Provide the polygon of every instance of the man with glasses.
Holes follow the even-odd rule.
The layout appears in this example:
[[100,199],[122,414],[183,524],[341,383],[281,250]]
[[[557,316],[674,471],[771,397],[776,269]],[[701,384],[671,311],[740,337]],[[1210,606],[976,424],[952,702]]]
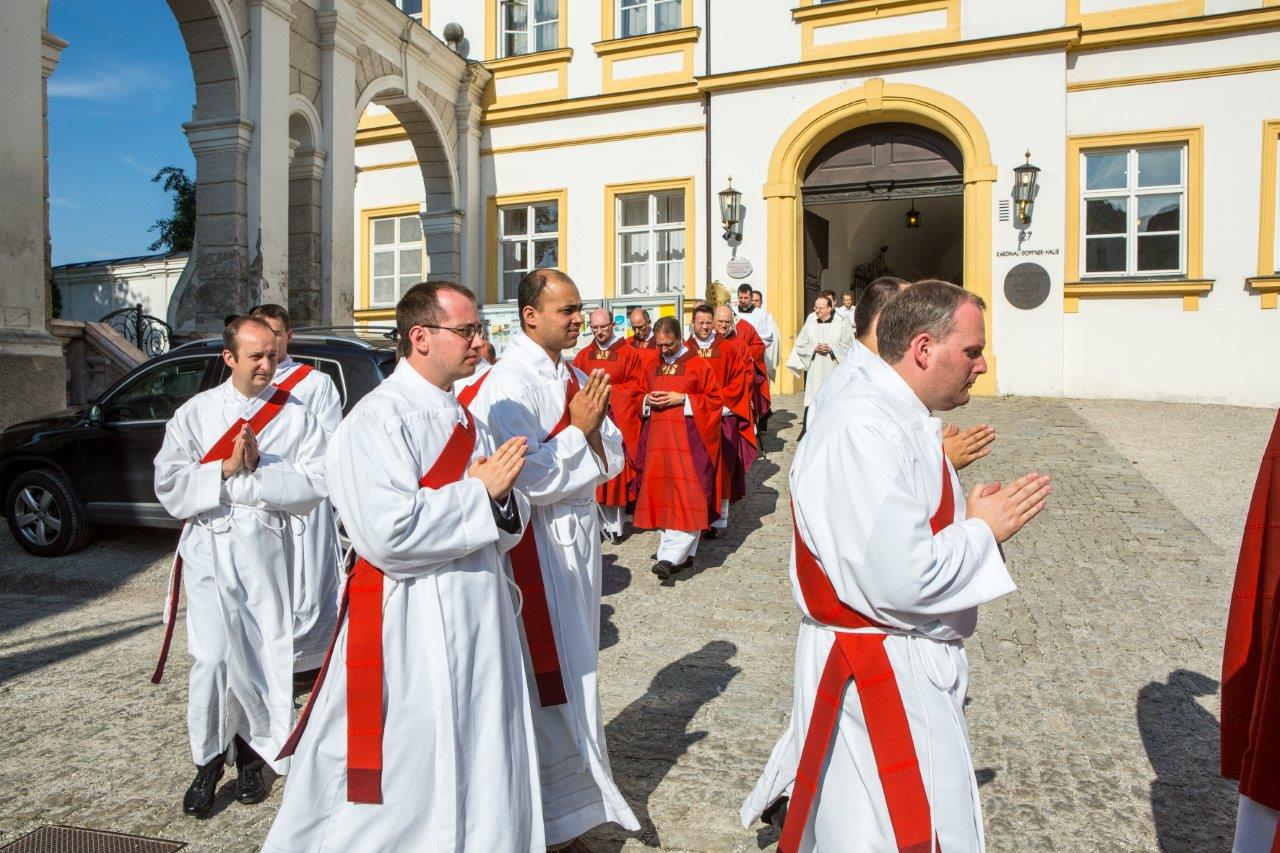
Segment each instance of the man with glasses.
[[572,362],[585,376],[602,369],[610,378],[609,416],[623,435],[625,454],[623,471],[607,483],[596,488],[596,498],[602,514],[604,533],[615,543],[620,540],[624,532],[626,510],[630,485],[636,474],[635,462],[637,458],[640,428],[640,397],[638,385],[643,363],[638,351],[626,344],[626,339],[616,333],[613,318],[608,310],[601,308],[593,311],[588,320],[594,341],[575,356]]
[[335,433],[325,459],[334,501],[359,556],[347,587],[343,621],[319,682],[286,751],[296,750],[281,809],[265,843],[265,851],[370,850],[478,850],[523,853],[544,849],[535,738],[514,595],[500,557],[518,542],[529,513],[528,499],[512,488],[523,467],[525,440],[514,437],[500,446],[452,395],[452,385],[475,370],[483,340],[474,297],[467,289],[448,282],[425,282],[411,287],[396,307],[396,325],[407,352],[387,379],[361,399]]
[[[295,680],[310,686],[322,661],[337,621],[339,592],[341,584],[336,525],[331,504],[325,499],[302,522],[289,528],[295,548],[302,558],[290,564],[295,574],[290,579],[290,593],[293,615]],[[270,326],[275,336],[278,360],[273,385],[286,388],[292,397],[306,406],[316,417],[328,440],[342,420],[342,400],[332,379],[323,372],[294,360],[289,356],[288,347],[293,338],[289,312],[278,304],[263,304],[252,309],[249,314]]]
[[611,387],[608,373],[597,369],[587,378],[561,356],[576,345],[582,322],[582,301],[574,281],[556,269],[536,269],[521,279],[518,290],[521,331],[514,335],[499,364],[488,373],[471,408],[500,441],[522,435],[529,447],[517,487],[529,497],[534,509],[525,539],[508,555],[513,574],[523,593],[522,618],[537,692],[533,718],[537,729],[546,843],[553,848],[574,844],[577,837],[603,822],[612,821],[631,831],[640,827],[611,776],[597,686],[602,565],[600,523],[595,501],[595,489],[617,476],[624,468],[623,434],[607,418]]
[[632,309],[629,315],[629,322],[633,332],[628,341],[632,347],[639,350],[653,350],[655,346],[652,331],[652,323],[648,310],[638,307]]

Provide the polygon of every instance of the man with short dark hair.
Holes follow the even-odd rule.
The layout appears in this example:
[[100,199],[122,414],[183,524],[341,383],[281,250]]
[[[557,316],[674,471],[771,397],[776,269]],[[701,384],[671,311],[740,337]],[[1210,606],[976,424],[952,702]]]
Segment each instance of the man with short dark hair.
[[[760,291],[752,289],[751,285],[744,283],[738,287],[735,313],[738,319],[749,324],[763,343],[765,348],[761,362],[768,379],[772,379],[778,363],[780,335],[774,319],[763,307],[763,296]],[[757,414],[757,430],[762,432],[767,430],[771,408],[771,404]]]
[[653,571],[663,581],[691,565],[703,533],[718,513],[718,472],[722,450],[722,399],[719,383],[705,359],[699,358],[690,346],[682,342],[680,324],[674,317],[660,317],[654,326],[654,336],[660,358],[643,372],[641,386],[644,396],[641,469],[633,522],[638,529],[659,529],[661,533]]
[[846,290],[841,295],[841,303],[836,307],[835,312],[837,316],[849,323],[851,330],[854,326],[854,294],[852,290]]
[[623,471],[623,435],[607,417],[611,384],[604,370],[583,376],[562,355],[575,346],[582,322],[582,300],[572,278],[557,269],[537,269],[522,277],[518,291],[521,331],[513,337],[500,362],[484,377],[471,409],[501,441],[520,435],[529,442],[525,465],[516,486],[529,497],[534,510],[524,540],[507,555],[523,595],[522,619],[538,692],[533,715],[538,738],[546,843],[552,847],[568,844],[597,825],[611,820],[632,831],[640,827],[612,778],[598,696],[597,678],[602,572],[600,523],[594,490]]
[[[336,523],[329,500],[324,500],[301,522],[289,530],[301,559],[292,564],[296,574],[289,579],[294,629],[294,669],[301,680],[310,683],[323,659],[337,620],[341,578],[339,565]],[[328,440],[342,420],[342,400],[332,379],[322,371],[293,360],[287,351],[293,336],[288,310],[277,304],[263,304],[252,309],[250,316],[260,319],[273,329],[277,347],[277,365],[273,384],[287,389],[292,397],[306,406],[316,417]]]
[[513,486],[523,466],[524,439],[512,438],[500,446],[455,398],[450,388],[478,364],[482,330],[473,296],[467,289],[448,282],[423,282],[410,289],[397,305],[397,325],[409,350],[387,379],[361,399],[333,436],[326,459],[334,500],[359,557],[348,582],[343,619],[321,678],[287,750],[297,750],[282,806],[263,848],[270,853],[365,850],[477,850],[525,853],[544,850],[535,740],[514,593],[509,587],[500,555],[519,542],[529,503]]
[[1051,490],[1050,476],[1032,472],[1006,485],[978,483],[966,496],[942,449],[941,422],[932,414],[966,404],[974,381],[986,370],[983,300],[953,285],[929,281],[908,289],[888,304],[879,322],[880,358],[867,361],[864,379],[849,386],[799,445],[790,478],[794,526],[792,568],[794,597],[805,618],[798,633],[791,731],[776,747],[766,772],[741,811],[748,823],[791,788],[780,850],[982,850],[982,824],[963,711],[969,672],[961,641],[974,631],[979,606],[1016,591],[1000,547],[1043,509]]
[[[739,342],[723,339],[716,331],[714,311],[709,305],[700,304],[693,311],[692,332],[685,344],[694,355],[705,361],[715,375],[720,388],[722,403],[722,449],[717,484],[717,513],[703,537],[713,539],[718,538],[720,530],[727,528],[731,502],[742,497],[745,490],[745,473],[758,455],[755,446],[754,426],[751,422],[750,385],[753,372],[748,354]],[[735,478],[743,488],[735,494]]]
[[299,554],[295,538],[281,532],[300,523],[328,493],[323,472],[324,431],[307,407],[273,384],[278,350],[273,329],[259,318],[238,317],[225,326],[223,359],[232,372],[225,383],[196,395],[181,406],[166,425],[164,442],[155,460],[154,487],[158,500],[173,517],[184,521],[165,608],[166,634],[154,682],[162,677],[182,589],[186,591],[188,648],[192,657],[187,718],[192,755],[198,770],[182,804],[187,815],[207,814],[230,751],[237,767],[236,800],[247,805],[262,801],[270,792],[262,772],[265,762],[284,774],[288,762],[275,759],[293,723],[294,633],[289,591]]

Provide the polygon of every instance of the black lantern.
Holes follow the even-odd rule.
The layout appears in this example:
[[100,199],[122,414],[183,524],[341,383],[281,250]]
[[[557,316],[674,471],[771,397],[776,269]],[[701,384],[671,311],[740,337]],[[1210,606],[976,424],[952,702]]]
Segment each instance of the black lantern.
[[914,208],[914,199],[912,199],[911,209],[904,214],[904,227],[908,229],[917,229],[922,227],[922,213]]
[[1030,225],[1032,218],[1032,207],[1036,195],[1038,174],[1040,169],[1029,162],[1029,150],[1025,152],[1026,163],[1013,169],[1015,180],[1013,191],[1013,198],[1016,204],[1018,220],[1023,225]]
[[741,222],[741,193],[732,187],[732,177],[729,176],[729,186],[718,194],[724,230],[724,240],[741,239],[741,231],[739,227]]

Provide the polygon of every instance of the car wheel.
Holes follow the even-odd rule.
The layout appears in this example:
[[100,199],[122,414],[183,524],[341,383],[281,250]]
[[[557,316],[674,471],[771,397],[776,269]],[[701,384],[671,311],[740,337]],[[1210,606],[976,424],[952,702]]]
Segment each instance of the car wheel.
[[86,513],[71,487],[60,474],[52,470],[45,469],[26,472],[18,476],[11,485],[5,499],[5,514],[11,533],[23,549],[34,555],[46,557],[59,556],[77,550],[86,544],[90,533],[90,523]]

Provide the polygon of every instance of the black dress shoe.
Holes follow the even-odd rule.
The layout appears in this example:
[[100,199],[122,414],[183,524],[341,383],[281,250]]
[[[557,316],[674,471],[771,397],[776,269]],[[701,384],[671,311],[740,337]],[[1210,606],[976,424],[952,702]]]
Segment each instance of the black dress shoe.
[[206,814],[213,806],[218,782],[224,774],[225,755],[220,755],[208,763],[199,767],[195,778],[185,793],[183,804],[183,810],[186,815],[199,816]]
[[678,573],[684,569],[691,568],[693,565],[693,558],[689,556],[686,560],[679,564],[671,567],[670,572],[673,575]]
[[663,580],[669,579],[675,567],[669,561],[663,560],[659,560],[652,568],[653,573]]
[[703,531],[702,538],[708,540],[716,540],[720,538],[721,534],[718,528],[711,527]]
[[255,804],[265,800],[269,793],[269,787],[264,777],[265,761],[242,738],[236,736],[236,763],[237,769],[236,792],[236,802],[247,805]]

